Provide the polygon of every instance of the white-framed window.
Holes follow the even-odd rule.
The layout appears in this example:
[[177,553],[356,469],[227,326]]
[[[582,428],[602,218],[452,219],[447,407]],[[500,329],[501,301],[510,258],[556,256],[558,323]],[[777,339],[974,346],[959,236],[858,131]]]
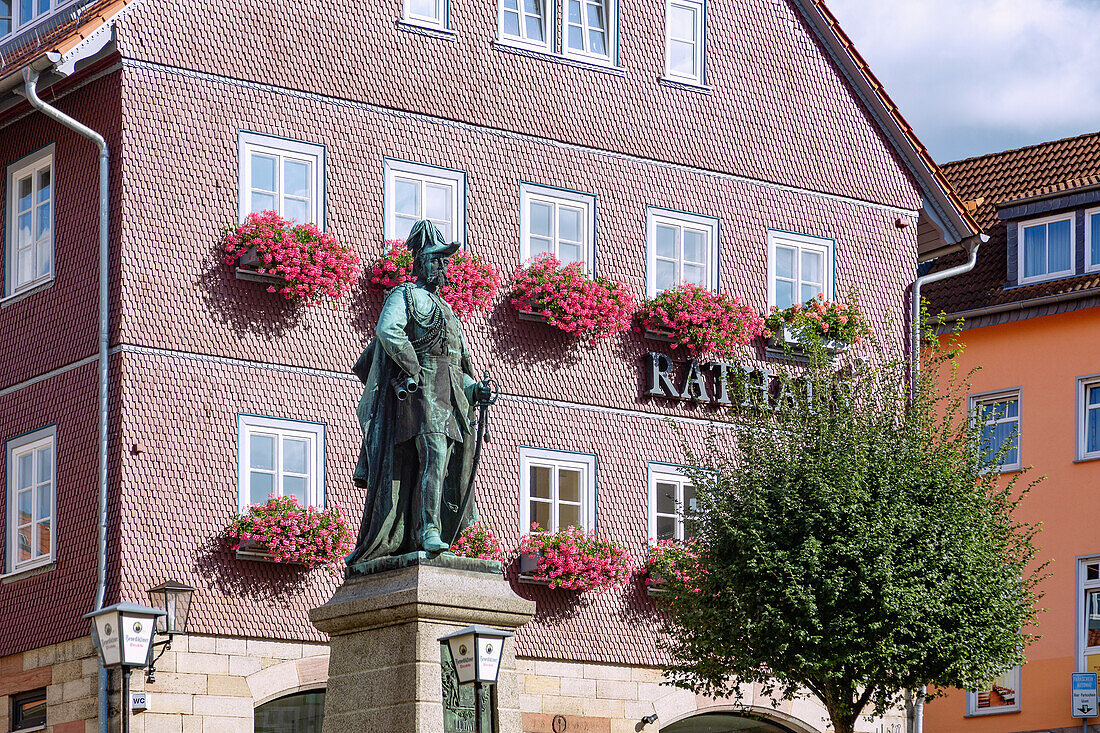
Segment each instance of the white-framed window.
[[594,260],[595,240],[595,195],[523,183],[521,190],[521,261],[546,253],[552,254],[564,263],[580,262],[591,268]]
[[1077,407],[1077,430],[1078,442],[1076,458],[1082,460],[1100,459],[1100,374],[1077,378],[1076,403]]
[[617,9],[614,0],[565,0],[566,7],[563,26],[563,50],[565,55],[603,63],[613,63],[613,50],[615,46],[616,17]]
[[1019,282],[1023,284],[1074,275],[1074,218],[1072,213],[1018,223],[1018,260]]
[[650,298],[662,291],[684,282],[700,285],[712,290],[717,290],[719,226],[719,219],[651,207],[647,211],[647,294]]
[[1085,235],[1086,271],[1093,271],[1100,270],[1100,208],[1086,210],[1084,217]]
[[967,716],[984,715],[1000,713],[1017,712],[1021,710],[1020,690],[1021,674],[1021,668],[1016,666],[982,686],[967,692]]
[[665,76],[672,80],[700,85],[704,84],[705,56],[705,0],[666,0],[665,25]]
[[648,473],[648,535],[651,540],[657,541],[669,539],[682,541],[692,536],[690,522],[685,522],[685,509],[689,512],[696,510],[696,498],[694,485],[688,477],[684,475],[680,467],[664,464],[650,463]]
[[242,222],[250,213],[272,210],[289,220],[299,223],[312,223],[324,229],[325,159],[325,148],[320,145],[242,131],[239,136],[239,217]]
[[1017,389],[970,396],[970,407],[975,414],[981,430],[981,450],[987,459],[992,460],[1007,445],[996,470],[1003,471],[1019,470],[1021,466],[1020,391]]
[[532,47],[539,50],[550,51],[553,46],[553,16],[555,0],[498,0],[498,20],[499,38],[504,42]]
[[264,504],[271,494],[280,497],[296,496],[302,506],[324,507],[325,467],[324,457],[325,443],[325,428],[324,424],[241,414],[238,419],[239,489],[239,510],[243,513],[250,504]]
[[14,573],[47,564],[54,560],[56,544],[56,427],[52,426],[11,439],[6,443],[7,491],[7,572]]
[[405,240],[414,222],[423,219],[431,220],[439,229],[446,241],[465,241],[465,195],[466,177],[465,172],[386,158],[384,162],[385,192],[385,239],[390,240]]
[[7,234],[4,296],[14,295],[49,281],[54,275],[54,226],[56,190],[54,168],[54,145],[52,144],[14,163],[7,168],[6,185]]
[[768,305],[784,309],[796,303],[803,303],[815,297],[820,293],[828,300],[833,299],[834,242],[830,239],[773,230],[768,230]]
[[404,0],[403,18],[406,22],[446,30],[449,24],[449,0]]
[[12,32],[18,33],[54,14],[60,8],[68,4],[70,0],[0,0],[0,40]]
[[520,451],[521,488],[520,497],[520,529],[522,533],[530,532],[533,523],[552,532],[571,526],[577,526],[587,530],[595,529],[595,455],[522,447]]
[[1077,570],[1076,622],[1077,648],[1076,672],[1100,672],[1100,556],[1079,558]]

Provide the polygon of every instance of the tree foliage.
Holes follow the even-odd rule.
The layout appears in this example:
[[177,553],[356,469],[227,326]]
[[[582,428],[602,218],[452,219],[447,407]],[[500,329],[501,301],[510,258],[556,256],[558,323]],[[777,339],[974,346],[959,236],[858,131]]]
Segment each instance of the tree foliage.
[[668,583],[669,622],[662,639],[672,660],[666,674],[676,685],[715,696],[739,695],[738,684],[758,682],[773,700],[810,693],[824,703],[837,733],[850,733],[860,714],[881,714],[898,702],[901,690],[918,690],[924,685],[970,688],[1023,661],[1023,650],[1031,640],[1043,568],[1036,565],[1035,527],[1016,520],[1015,509],[1031,487],[989,469],[998,457],[985,455],[977,423],[967,414],[966,391],[969,375],[960,374],[951,352],[959,349],[956,338],[945,351],[931,338],[925,365],[912,388],[909,362],[876,345],[871,359],[842,358],[839,363],[818,344],[806,345],[810,363],[782,368],[770,404],[734,410],[729,429],[713,432],[703,452],[684,446],[699,500],[691,517],[701,572],[689,581]]

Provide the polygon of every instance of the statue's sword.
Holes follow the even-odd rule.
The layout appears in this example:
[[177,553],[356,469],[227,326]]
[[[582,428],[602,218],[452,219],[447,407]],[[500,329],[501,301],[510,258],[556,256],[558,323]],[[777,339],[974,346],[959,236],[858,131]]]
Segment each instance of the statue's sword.
[[453,545],[461,531],[461,519],[465,514],[473,497],[475,480],[481,451],[486,433],[488,407],[496,402],[499,395],[499,386],[497,382],[489,377],[487,370],[482,381],[490,386],[490,398],[478,404],[479,412],[477,434],[471,469],[470,478],[457,515],[458,519],[456,523],[454,534],[447,544]]

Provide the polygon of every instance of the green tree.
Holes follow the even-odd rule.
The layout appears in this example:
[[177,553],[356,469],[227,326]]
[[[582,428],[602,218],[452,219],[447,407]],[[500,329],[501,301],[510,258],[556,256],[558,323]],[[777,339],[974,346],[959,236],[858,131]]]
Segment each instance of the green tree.
[[[739,683],[759,683],[773,700],[810,693],[825,705],[836,733],[850,733],[861,714],[878,716],[899,702],[901,691],[925,686],[971,688],[1023,661],[1023,650],[1031,640],[1043,568],[1036,566],[1035,527],[1016,520],[1014,512],[1029,488],[989,470],[998,457],[986,455],[977,423],[967,414],[966,383],[950,354],[929,340],[930,352],[914,388],[910,386],[909,362],[875,346],[872,360],[832,359],[818,343],[808,345],[809,363],[781,369],[770,404],[734,410],[728,430],[713,431],[703,452],[685,449],[698,496],[698,508],[688,519],[697,535],[691,549],[699,558],[685,564],[700,569],[686,582],[671,581],[665,598],[671,612],[662,642],[672,658],[665,675],[675,684],[704,694],[737,696]],[[744,384],[744,395],[760,394]]]

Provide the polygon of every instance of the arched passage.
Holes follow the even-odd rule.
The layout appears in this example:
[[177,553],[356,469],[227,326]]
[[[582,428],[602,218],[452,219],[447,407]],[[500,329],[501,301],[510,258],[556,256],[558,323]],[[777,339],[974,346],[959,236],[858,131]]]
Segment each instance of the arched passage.
[[325,691],[320,689],[295,693],[266,702],[256,707],[254,713],[254,733],[321,733],[324,709]]
[[793,729],[759,716],[744,713],[722,712],[704,712],[672,723],[660,729],[661,733],[796,733]]

